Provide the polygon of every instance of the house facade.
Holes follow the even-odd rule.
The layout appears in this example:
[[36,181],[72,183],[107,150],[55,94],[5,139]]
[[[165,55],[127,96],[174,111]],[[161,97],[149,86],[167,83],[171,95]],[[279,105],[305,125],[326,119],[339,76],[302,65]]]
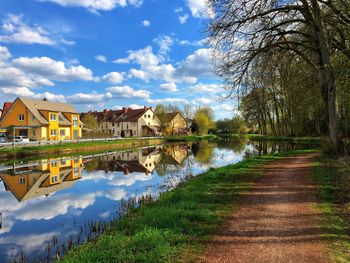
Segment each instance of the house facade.
[[69,104],[56,102],[50,102],[46,100],[38,100],[23,98],[18,98],[12,103],[6,102],[4,105],[2,117],[0,120],[0,128],[7,129],[9,136],[24,136],[30,139],[39,141],[44,140],[68,140],[81,138],[82,123],[79,114],[73,106]]
[[154,113],[151,107],[145,107],[141,109],[124,108],[120,110],[105,110],[102,112],[90,112],[84,114],[90,114],[96,118],[97,124],[96,132],[108,133],[116,137],[137,137],[152,136],[156,136],[160,135],[161,131],[161,124],[158,118]]
[[177,112],[173,112],[171,113],[165,113],[165,120],[163,124],[164,133],[167,135],[180,135],[187,134],[187,125],[186,120],[182,115],[181,113]]

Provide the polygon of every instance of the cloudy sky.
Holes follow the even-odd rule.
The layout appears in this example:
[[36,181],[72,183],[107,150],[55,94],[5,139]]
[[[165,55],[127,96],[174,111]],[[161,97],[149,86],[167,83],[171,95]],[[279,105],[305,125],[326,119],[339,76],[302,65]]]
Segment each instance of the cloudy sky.
[[211,14],[206,11],[205,0],[0,0],[0,103],[11,100],[19,96],[68,102],[74,104],[79,111],[97,110],[127,106],[136,107],[146,105],[154,106],[158,103],[183,105],[189,103],[195,106],[212,106],[216,112],[216,119],[233,115],[232,101],[219,101],[221,82],[214,73],[210,63],[211,50],[205,43],[204,29],[208,18]]

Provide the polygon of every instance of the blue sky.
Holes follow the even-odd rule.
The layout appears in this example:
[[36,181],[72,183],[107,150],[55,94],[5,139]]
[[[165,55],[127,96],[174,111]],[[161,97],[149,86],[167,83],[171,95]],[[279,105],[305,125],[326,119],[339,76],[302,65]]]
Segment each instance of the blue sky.
[[212,106],[216,113],[216,118],[231,117],[234,110],[232,101],[223,101],[218,98],[222,95],[222,84],[210,64],[211,48],[205,45],[205,25],[211,15],[206,11],[205,0],[47,0],[1,0],[0,5],[0,103],[22,96],[41,99],[45,97],[53,101],[61,101],[74,104],[79,111],[110,109],[115,109],[126,106],[137,107],[145,105],[154,106],[158,103],[175,104],[181,107],[185,104],[190,104],[194,107]]

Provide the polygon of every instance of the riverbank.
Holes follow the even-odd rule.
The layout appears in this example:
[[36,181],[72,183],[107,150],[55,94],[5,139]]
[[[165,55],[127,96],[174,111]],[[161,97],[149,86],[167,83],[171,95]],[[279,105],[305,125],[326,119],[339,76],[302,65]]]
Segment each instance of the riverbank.
[[109,229],[98,238],[80,246],[71,249],[61,262],[157,262],[195,261],[200,255],[205,245],[212,234],[217,231],[219,225],[237,205],[237,200],[240,192],[247,191],[252,187],[254,181],[263,175],[262,166],[269,162],[279,159],[286,155],[309,152],[305,150],[276,155],[258,157],[243,161],[239,163],[216,169],[211,169],[207,172],[181,185],[177,188],[160,196],[157,201],[144,204],[139,208],[133,209],[122,219],[112,223]]
[[65,143],[59,144],[38,146],[34,146],[11,148],[0,148],[0,160],[10,159],[31,158],[36,158],[52,156],[57,155],[66,155],[73,154],[75,155],[93,152],[98,152],[110,150],[122,150],[124,149],[163,144],[165,140],[161,138],[157,139],[130,139],[126,140],[106,141],[85,142],[73,143]]
[[325,217],[325,220],[321,221],[319,225],[320,229],[333,229],[336,231],[330,232],[326,232],[322,235],[328,240],[329,247],[331,248],[335,263],[336,262],[350,262],[350,194],[350,163],[348,158],[340,157],[334,157],[323,154],[314,161],[313,166],[313,178],[318,186],[318,197],[320,202],[318,207]]

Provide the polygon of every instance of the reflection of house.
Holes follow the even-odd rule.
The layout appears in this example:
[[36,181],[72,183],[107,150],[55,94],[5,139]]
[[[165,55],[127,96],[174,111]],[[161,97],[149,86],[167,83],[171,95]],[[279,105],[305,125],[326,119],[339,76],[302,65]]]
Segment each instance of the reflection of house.
[[117,153],[112,155],[105,156],[100,158],[102,167],[106,171],[121,171],[127,174],[137,172],[148,174],[153,172],[157,165],[161,159],[161,150],[154,148],[147,148],[149,149],[144,149],[125,152]]
[[36,197],[50,194],[60,190],[69,188],[73,186],[77,180],[81,178],[82,158],[75,158],[77,159],[50,160],[44,161],[39,165],[16,169],[1,174],[0,176],[7,191],[11,191],[18,201],[28,200]]
[[167,135],[176,135],[187,134],[187,124],[185,119],[180,112],[173,112],[171,113],[165,113],[163,126],[164,128],[164,133]]
[[75,108],[70,104],[54,102],[50,102],[46,100],[38,100],[23,98],[17,98],[13,103],[5,102],[3,109],[3,114],[0,123],[0,127],[9,129],[13,131],[12,127],[15,127],[15,136],[25,136],[31,139],[38,140],[57,140],[76,139],[81,137],[81,126],[82,124],[79,119],[79,115]]
[[102,112],[91,112],[87,113],[95,117],[97,121],[97,132],[107,133],[111,133],[115,136],[127,137],[138,136],[154,136],[159,135],[161,131],[160,126],[161,126],[160,122],[158,118],[154,113],[151,107],[149,108],[145,107],[141,109],[124,108],[121,110],[105,110]]
[[188,155],[188,145],[186,144],[177,144],[175,145],[167,145],[164,149],[164,155],[169,158],[167,158],[167,162],[170,164],[182,164]]

